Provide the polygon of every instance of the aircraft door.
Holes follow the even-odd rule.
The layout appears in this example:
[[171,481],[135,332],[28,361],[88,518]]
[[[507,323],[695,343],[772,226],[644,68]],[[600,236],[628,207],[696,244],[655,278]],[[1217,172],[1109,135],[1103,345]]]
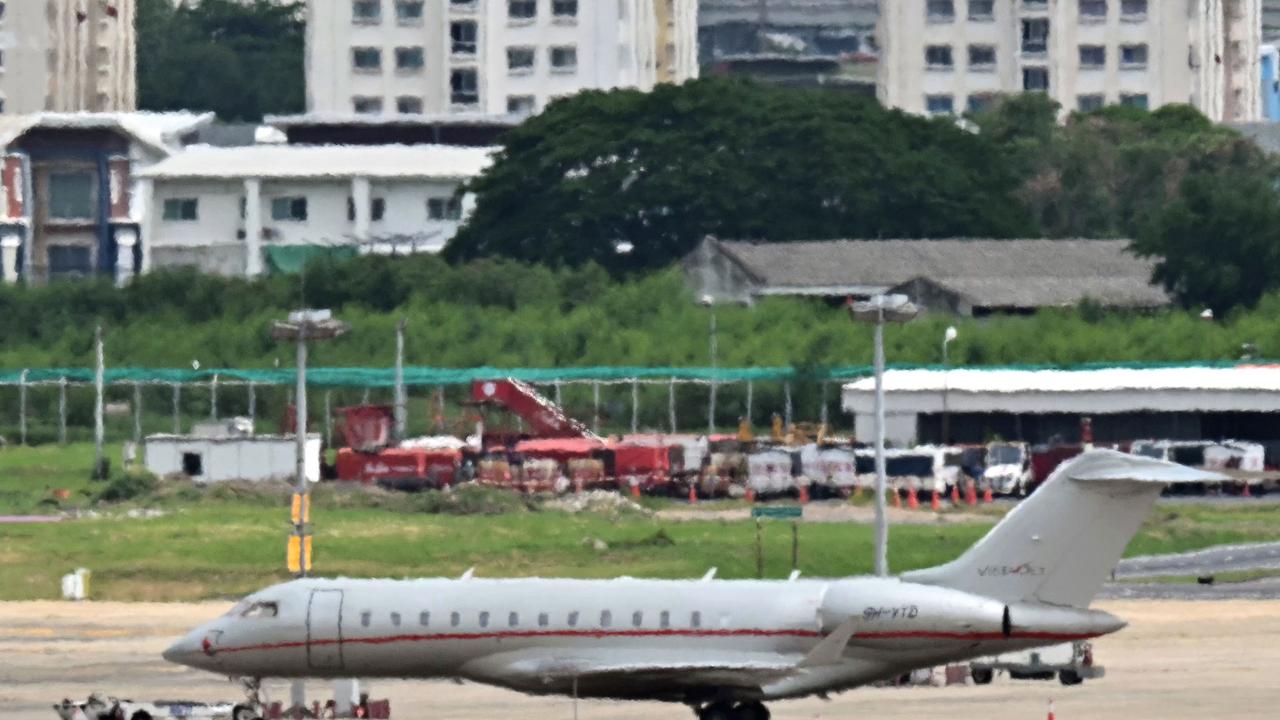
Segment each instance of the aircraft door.
[[307,618],[307,649],[308,665],[311,670],[329,671],[343,669],[342,630],[343,590],[313,590],[310,597]]

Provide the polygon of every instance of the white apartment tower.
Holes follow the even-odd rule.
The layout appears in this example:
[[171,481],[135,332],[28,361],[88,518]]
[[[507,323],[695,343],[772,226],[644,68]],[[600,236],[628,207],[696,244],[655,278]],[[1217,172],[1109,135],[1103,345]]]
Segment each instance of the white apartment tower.
[[1190,103],[1214,121],[1254,120],[1260,117],[1260,71],[1257,59],[1261,28],[1261,0],[893,0],[882,3],[879,33],[882,48],[879,88],[882,103],[914,113],[958,114],[983,108],[998,94],[1031,91],[1047,92],[1067,111],[1120,103],[1152,108],[1173,103]]
[[307,24],[307,90],[309,112],[325,114],[409,115],[459,113],[497,114],[537,112],[553,99],[587,89],[627,87],[650,89],[657,83],[680,82],[697,76],[697,0],[309,0]]
[[136,110],[136,67],[135,0],[0,0],[0,112],[12,114],[46,111],[65,112],[93,111],[104,112],[123,112]]

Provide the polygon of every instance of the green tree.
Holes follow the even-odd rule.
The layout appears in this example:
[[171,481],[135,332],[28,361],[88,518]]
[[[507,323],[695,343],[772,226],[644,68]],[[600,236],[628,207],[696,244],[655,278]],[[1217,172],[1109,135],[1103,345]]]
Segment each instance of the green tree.
[[[686,254],[706,235],[784,240],[842,237],[1012,237],[1034,229],[1012,194],[1018,178],[992,141],[959,128],[948,120],[930,120],[884,109],[872,100],[846,93],[770,87],[717,79],[641,91],[586,92],[556,103],[505,136],[503,148],[491,170],[466,188],[478,194],[478,209],[445,251],[453,261],[495,255],[556,265],[594,262],[613,272],[664,266]],[[615,252],[621,242],[634,248],[626,255]]]
[[170,0],[139,0],[137,21],[139,106],[143,109],[158,111],[190,109],[216,112],[223,120],[258,121],[263,115],[301,112],[305,108],[304,47],[304,3],[299,0],[207,0],[175,6]]

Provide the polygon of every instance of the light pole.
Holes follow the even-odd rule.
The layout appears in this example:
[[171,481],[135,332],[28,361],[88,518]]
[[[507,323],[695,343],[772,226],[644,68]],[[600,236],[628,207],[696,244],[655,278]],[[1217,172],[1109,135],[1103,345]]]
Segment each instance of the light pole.
[[346,333],[350,326],[333,318],[330,310],[301,310],[290,313],[287,320],[273,322],[272,337],[277,340],[292,340],[296,342],[296,397],[295,402],[296,482],[291,515],[294,530],[289,542],[288,560],[289,570],[299,577],[306,577],[311,564],[309,516],[310,488],[306,475],[307,400],[306,387],[307,341],[336,338]]
[[708,436],[714,434],[717,396],[717,381],[715,375],[718,363],[717,324],[714,296],[707,294],[703,294],[700,299],[700,304],[708,308],[710,313],[709,338],[709,347],[710,365],[713,372],[710,385],[708,420]]
[[887,550],[888,532],[885,492],[887,483],[885,453],[885,413],[883,380],[885,359],[883,336],[884,326],[886,322],[905,323],[914,318],[919,312],[906,295],[877,295],[864,302],[850,303],[849,310],[853,321],[874,324],[875,412],[875,467],[876,471],[875,508],[876,525],[875,572],[877,576],[888,576]]
[[949,326],[945,331],[942,346],[943,370],[942,415],[942,425],[941,440],[943,445],[950,445],[950,423],[948,402],[949,378],[949,357],[948,352],[949,344],[957,339],[958,335],[957,329],[953,326]]

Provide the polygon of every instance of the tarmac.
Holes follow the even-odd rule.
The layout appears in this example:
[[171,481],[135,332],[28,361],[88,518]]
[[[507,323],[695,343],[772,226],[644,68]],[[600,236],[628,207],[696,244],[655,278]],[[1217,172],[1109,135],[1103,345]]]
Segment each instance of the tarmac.
[[[1095,643],[1096,660],[1107,668],[1106,677],[1070,688],[1051,682],[997,680],[993,685],[907,688],[865,688],[835,696],[829,701],[814,699],[773,703],[771,709],[778,720],[930,719],[1043,720],[1052,698],[1057,720],[1229,719],[1250,720],[1276,716],[1280,701],[1275,669],[1280,666],[1280,603],[1248,600],[1182,601],[1111,600],[1097,605],[1130,621],[1129,628]],[[80,699],[95,691],[138,699],[238,700],[240,688],[219,677],[166,664],[159,653],[182,632],[227,610],[229,603],[161,604],[33,602],[0,604],[0,705],[6,720],[53,720],[51,705],[65,697]],[[572,719],[572,702],[562,698],[533,698],[472,684],[412,681],[378,681],[371,686],[372,697],[390,699],[395,719],[504,720],[509,717]],[[643,703],[582,702],[577,716],[583,720],[628,720],[693,717],[681,706]],[[265,686],[270,697],[287,699],[287,687],[278,681]],[[329,689],[322,683],[310,683],[308,696],[324,700]]]

